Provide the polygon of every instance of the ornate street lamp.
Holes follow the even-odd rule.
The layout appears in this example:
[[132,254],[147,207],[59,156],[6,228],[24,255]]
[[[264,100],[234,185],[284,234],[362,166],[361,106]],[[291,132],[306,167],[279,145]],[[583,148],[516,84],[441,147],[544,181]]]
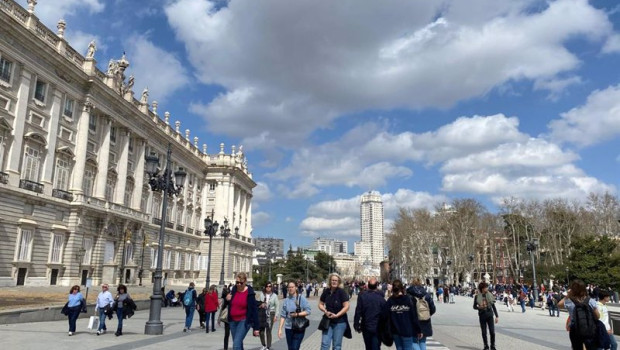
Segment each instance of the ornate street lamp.
[[205,229],[204,234],[209,236],[209,242],[208,259],[206,279],[206,288],[209,288],[210,284],[210,266],[211,262],[212,242],[213,237],[217,234],[219,224],[217,221],[213,222],[214,214],[214,209],[212,209],[211,216],[206,218],[204,222]]
[[147,237],[143,230],[142,235],[142,244],[141,259],[140,268],[138,273],[139,281],[139,286],[142,286],[143,271],[144,257],[145,250],[147,243]]
[[[228,220],[225,216],[223,225],[221,226],[220,227],[221,236],[224,238],[222,256],[222,260],[220,278],[219,285],[222,286],[224,285],[224,268],[226,249],[225,251],[226,243],[226,239],[230,236],[231,232],[230,228],[228,226]],[[238,234],[238,227],[236,227],[235,230],[235,234]]]
[[527,243],[527,251],[529,252],[531,260],[533,276],[533,289],[534,299],[536,303],[538,300],[538,290],[536,278],[536,272],[534,260],[534,252],[537,248],[538,244],[538,240],[532,240]]
[[157,263],[154,277],[153,294],[150,298],[149,320],[145,323],[145,334],[150,335],[159,335],[163,334],[163,323],[161,320],[161,309],[163,297],[161,289],[162,277],[162,264],[165,228],[167,217],[167,204],[169,195],[179,195],[185,181],[186,174],[181,167],[174,174],[174,179],[172,178],[171,163],[171,144],[169,143],[167,148],[166,165],[165,169],[160,174],[159,163],[159,158],[153,154],[145,157],[146,162],[145,167],[146,171],[150,178],[149,184],[153,192],[163,192],[162,215],[162,219],[160,223],[158,252],[157,257]]

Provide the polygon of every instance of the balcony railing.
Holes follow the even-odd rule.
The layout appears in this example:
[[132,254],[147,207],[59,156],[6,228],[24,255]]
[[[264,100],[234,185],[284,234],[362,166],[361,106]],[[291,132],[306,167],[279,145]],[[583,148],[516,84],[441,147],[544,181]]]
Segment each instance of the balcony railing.
[[60,199],[67,200],[67,201],[72,202],[74,198],[72,193],[70,193],[70,192],[58,189],[53,189],[52,194],[52,196]]
[[5,184],[7,184],[9,179],[9,175],[8,173],[0,172],[0,183]]
[[202,233],[202,231],[198,229],[197,229],[193,232],[197,235],[200,236]]
[[185,232],[185,228],[184,225],[178,224],[176,226],[176,230],[179,231],[183,232],[184,230]]
[[152,223],[156,225],[161,225],[162,220],[159,218],[154,218],[156,217],[152,218]]
[[189,227],[186,228],[186,233],[192,233],[194,232],[193,228]]
[[166,223],[166,227],[172,229],[174,229],[174,224],[173,222],[167,221]]
[[44,185],[33,181],[22,179],[21,178],[19,185],[20,188],[38,193],[43,193]]

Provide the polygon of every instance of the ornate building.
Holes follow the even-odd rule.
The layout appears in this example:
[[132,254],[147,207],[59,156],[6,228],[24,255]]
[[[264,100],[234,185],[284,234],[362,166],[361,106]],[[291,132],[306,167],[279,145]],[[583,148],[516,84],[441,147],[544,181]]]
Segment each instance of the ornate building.
[[[203,233],[203,220],[214,212],[214,219],[221,223],[227,218],[232,233],[223,248],[224,240],[219,234],[213,238],[211,276],[218,277],[223,270],[225,282],[233,281],[235,272],[251,270],[252,245],[251,199],[254,186],[241,146],[226,153],[224,144],[220,144],[219,153],[208,155],[206,145],[199,146],[197,137],[191,139],[189,129],[182,132],[179,120],[171,126],[169,112],[160,118],[155,100],[149,106],[147,88],[138,100],[133,97],[134,76],[126,78],[124,72],[130,64],[126,57],[110,61],[106,73],[96,68],[96,45],[92,41],[84,58],[63,39],[67,23],[59,20],[57,34],[45,27],[35,15],[36,1],[30,1],[27,10],[12,0],[0,1],[0,197],[0,286],[25,285],[71,285],[91,279],[93,283],[149,283],[156,266],[160,222],[165,221],[163,264],[164,278],[169,283],[186,283],[191,280],[204,281],[209,240]],[[188,173],[181,194],[170,198],[167,211],[162,219],[162,195],[149,189],[149,178],[145,173],[145,155],[159,155],[160,164],[164,164],[168,143],[172,148],[173,171],[182,167]]]

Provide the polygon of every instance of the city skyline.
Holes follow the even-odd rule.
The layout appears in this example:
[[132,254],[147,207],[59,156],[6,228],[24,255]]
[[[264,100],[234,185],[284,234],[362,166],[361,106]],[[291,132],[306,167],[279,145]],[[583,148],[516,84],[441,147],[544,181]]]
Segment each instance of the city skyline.
[[455,198],[473,197],[493,211],[504,197],[543,199],[557,197],[584,201],[590,192],[617,194],[620,165],[620,114],[620,77],[613,71],[620,49],[618,4],[610,0],[501,1],[481,0],[467,6],[456,0],[437,3],[394,2],[391,6],[343,1],[329,6],[312,6],[314,2],[259,2],[191,0],[138,2],[122,1],[113,2],[39,1],[35,12],[49,28],[55,28],[60,17],[66,20],[66,39],[82,55],[93,38],[97,44],[96,61],[103,72],[110,59],[119,59],[124,51],[132,64],[126,72],[134,75],[136,92],[148,86],[151,100],[158,100],[161,112],[170,111],[171,121],[181,121],[181,130],[189,129],[212,153],[220,144],[243,146],[257,184],[253,199],[254,237],[271,236],[284,238],[287,244],[309,246],[313,238],[327,232],[352,244],[358,236],[358,195],[372,189],[381,191],[385,209],[385,227],[388,231],[400,206],[431,208]]

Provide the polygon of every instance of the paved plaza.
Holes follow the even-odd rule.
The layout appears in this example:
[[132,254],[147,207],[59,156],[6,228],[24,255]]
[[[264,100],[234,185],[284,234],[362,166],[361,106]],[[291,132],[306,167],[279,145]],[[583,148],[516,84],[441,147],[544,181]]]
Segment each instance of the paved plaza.
[[[223,327],[217,327],[216,332],[206,334],[197,327],[190,333],[182,333],[185,315],[181,307],[161,309],[165,327],[163,336],[144,336],[144,326],[148,316],[148,310],[140,310],[130,319],[125,322],[123,336],[115,337],[113,333],[116,326],[116,319],[108,320],[108,333],[97,337],[95,332],[87,329],[88,318],[78,320],[77,334],[71,337],[67,335],[68,324],[66,320],[61,321],[0,325],[0,336],[3,341],[3,348],[18,349],[119,349],[223,349]],[[567,332],[563,329],[567,313],[561,313],[560,317],[549,317],[548,312],[539,309],[510,312],[502,305],[498,305],[500,321],[496,328],[498,349],[569,349],[570,345]],[[433,318],[434,339],[429,340],[428,348],[434,350],[481,349],[482,345],[476,311],[472,309],[472,298],[456,297],[456,304],[437,304],[437,312]],[[310,317],[311,324],[301,347],[305,350],[315,350],[320,348],[321,333],[317,330],[320,315],[317,311],[317,297],[310,300],[313,313]],[[354,332],[352,340],[344,339],[343,349],[364,349],[362,336]],[[260,349],[260,340],[248,333],[244,348],[253,350]],[[272,349],[277,350],[287,349],[285,339],[274,342]],[[351,303],[349,318],[352,323],[356,300],[355,296]],[[194,326],[198,325],[198,317],[196,313]],[[274,329],[274,339],[278,334]],[[232,342],[228,347],[232,349]]]

